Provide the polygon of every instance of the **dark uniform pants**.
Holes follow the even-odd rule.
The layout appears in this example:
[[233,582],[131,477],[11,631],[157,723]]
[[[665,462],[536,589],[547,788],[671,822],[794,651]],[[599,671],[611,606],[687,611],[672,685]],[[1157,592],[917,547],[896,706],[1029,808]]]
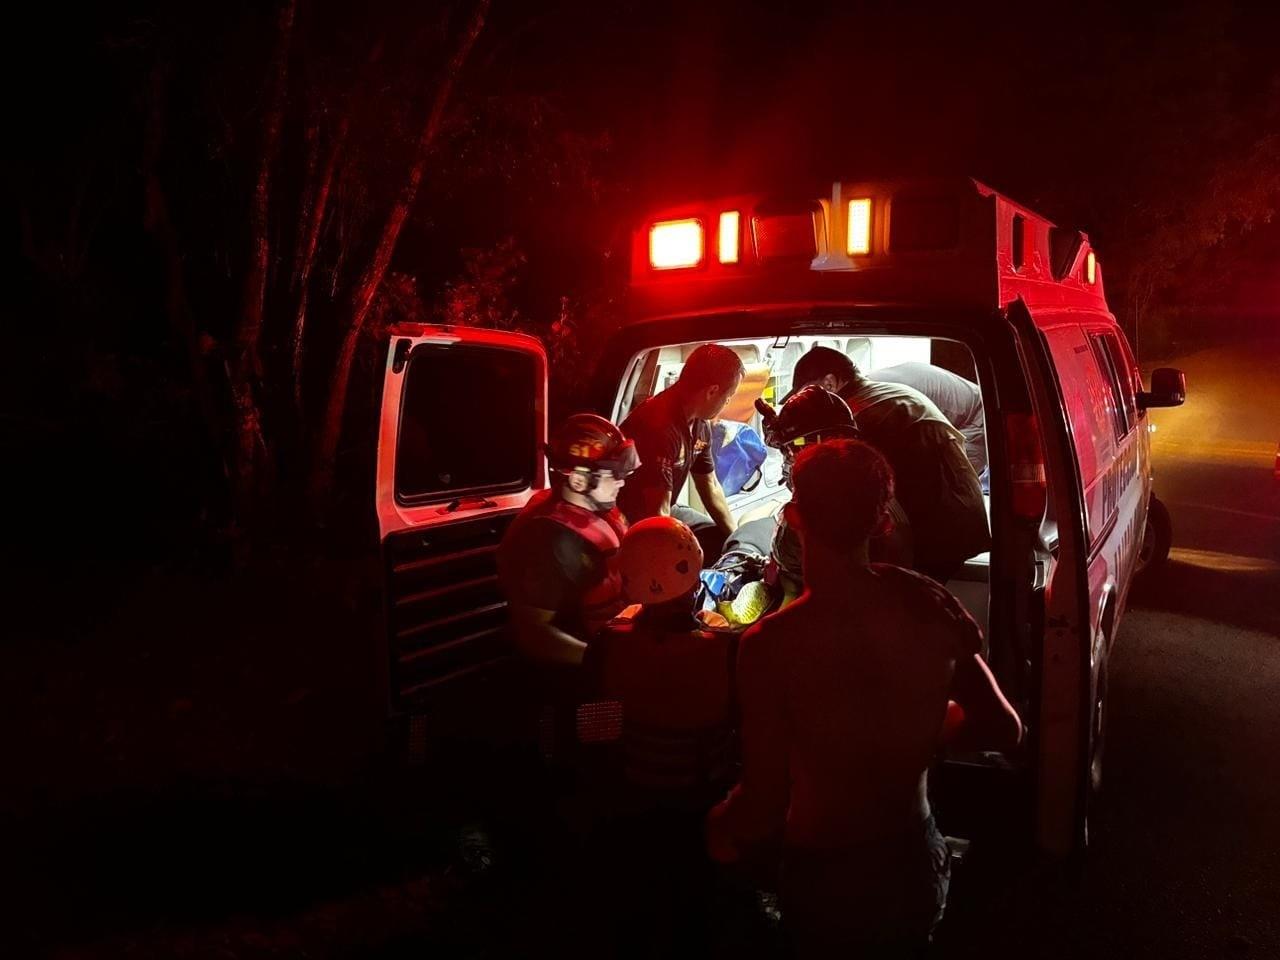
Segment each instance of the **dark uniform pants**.
[[676,505],[672,507],[672,516],[688,526],[696,536],[703,551],[704,557],[703,563],[705,568],[711,566],[722,554],[725,541],[725,535],[708,515],[686,506]]
[[784,852],[781,889],[784,921],[798,957],[824,957],[839,954],[876,958],[902,958],[922,956],[944,911],[950,883],[951,859],[946,842],[931,816],[910,835],[885,840],[855,850]]

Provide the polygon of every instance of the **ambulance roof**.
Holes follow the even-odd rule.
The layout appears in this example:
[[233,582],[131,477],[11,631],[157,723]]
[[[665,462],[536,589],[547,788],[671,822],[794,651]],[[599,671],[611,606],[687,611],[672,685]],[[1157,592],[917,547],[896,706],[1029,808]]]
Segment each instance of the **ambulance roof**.
[[1101,268],[1085,234],[1060,227],[971,178],[917,180],[841,181],[801,195],[747,194],[670,206],[649,216],[633,233],[628,323],[638,323],[668,317],[794,306],[883,305],[996,310],[1021,297],[1032,310],[1078,310],[1107,315]]

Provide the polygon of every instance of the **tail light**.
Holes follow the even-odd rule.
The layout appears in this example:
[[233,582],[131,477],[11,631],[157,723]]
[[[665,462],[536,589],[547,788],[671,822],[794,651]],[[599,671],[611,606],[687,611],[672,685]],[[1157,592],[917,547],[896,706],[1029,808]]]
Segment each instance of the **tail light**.
[[1033,414],[1011,413],[1005,415],[1006,443],[1011,482],[1013,514],[1017,517],[1035,521],[1043,519],[1047,504],[1047,488],[1045,463],[1038,422]]

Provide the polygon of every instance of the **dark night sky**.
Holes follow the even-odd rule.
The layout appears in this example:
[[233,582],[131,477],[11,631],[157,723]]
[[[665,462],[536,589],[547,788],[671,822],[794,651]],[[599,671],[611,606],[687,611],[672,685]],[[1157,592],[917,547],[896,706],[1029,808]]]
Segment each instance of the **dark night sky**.
[[[1197,136],[1197,109],[1207,87],[1222,83],[1240,106],[1263,94],[1272,63],[1271,39],[1280,34],[1276,5],[1190,2],[1152,11],[1104,5],[818,3],[799,5],[713,0],[702,3],[560,0],[540,6],[497,2],[479,52],[494,55],[476,82],[488,88],[547,92],[580,130],[606,130],[611,140],[607,171],[624,192],[638,199],[784,181],[798,173],[828,176],[866,170],[877,174],[939,170],[970,173],[1088,230],[1096,202],[1073,181],[1063,190],[1064,173],[1091,168],[1093,182],[1123,183],[1139,171],[1157,178],[1180,162],[1166,147]],[[118,119],[129,137],[130,81],[156,23],[173,22],[175,10],[143,4],[102,6],[70,20],[51,8],[27,13],[19,56],[9,61],[16,122],[26,148],[14,159],[37,179],[79,160]],[[1149,144],[1125,142],[1134,110],[1153,94],[1169,107]],[[224,15],[269,30],[268,5],[231,6]]]

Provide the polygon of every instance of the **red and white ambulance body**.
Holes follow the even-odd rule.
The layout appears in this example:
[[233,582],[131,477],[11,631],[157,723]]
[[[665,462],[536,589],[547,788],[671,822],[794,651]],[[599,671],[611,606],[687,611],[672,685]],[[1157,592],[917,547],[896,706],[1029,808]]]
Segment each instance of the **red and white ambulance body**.
[[[600,363],[598,409],[619,423],[631,408],[672,382],[686,356],[701,343],[716,341],[737,350],[747,370],[744,386],[723,416],[756,430],[754,397],[778,401],[790,389],[794,362],[814,344],[842,350],[867,373],[906,361],[945,367],[977,382],[982,393],[990,474],[991,553],[972,558],[950,586],[985,628],[991,668],[1031,729],[1020,755],[957,757],[934,777],[945,828],[955,836],[991,828],[1060,856],[1082,846],[1104,746],[1108,659],[1140,556],[1152,495],[1146,408],[1181,403],[1184,390],[1178,371],[1156,371],[1153,392],[1143,392],[1130,347],[1105,302],[1100,265],[1084,234],[1064,230],[972,180],[835,183],[807,194],[739,196],[670,207],[634,232],[629,315]],[[547,480],[538,446],[545,437],[546,359],[539,343],[521,335],[456,328],[417,328],[394,335],[389,346],[378,462],[377,506],[387,572],[389,706],[408,725],[415,750],[429,737],[474,729],[501,706],[507,652],[494,558],[497,543],[513,515]],[[774,451],[751,483],[729,493],[739,518],[767,513],[787,496]],[[462,419],[448,401],[478,382],[489,394]],[[692,485],[679,498],[697,505]]]

